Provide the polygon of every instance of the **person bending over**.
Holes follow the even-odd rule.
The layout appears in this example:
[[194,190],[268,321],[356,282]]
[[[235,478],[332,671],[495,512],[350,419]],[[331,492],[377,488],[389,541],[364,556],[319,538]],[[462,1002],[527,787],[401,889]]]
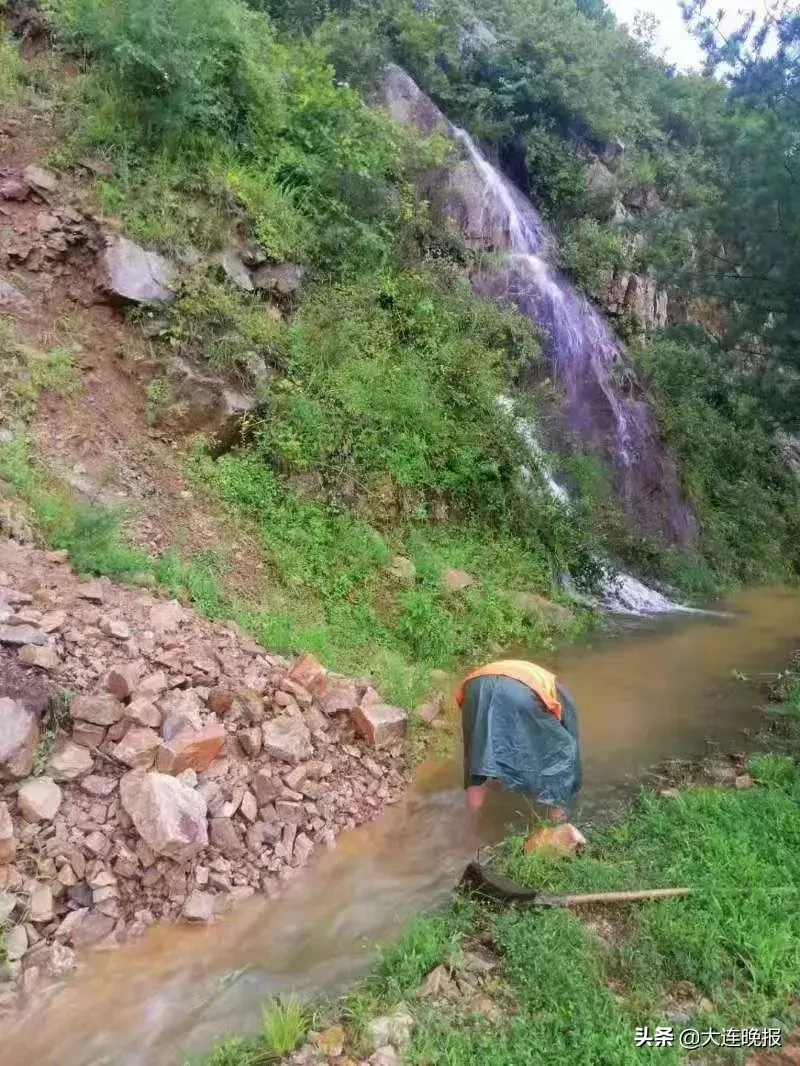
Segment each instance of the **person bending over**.
[[491,663],[466,675],[456,693],[456,700],[462,710],[465,786],[470,811],[477,812],[483,806],[490,781],[495,780],[547,807],[549,820],[566,823],[571,805],[581,786],[582,776],[576,708],[571,698],[552,673],[532,663],[519,660],[505,660]]

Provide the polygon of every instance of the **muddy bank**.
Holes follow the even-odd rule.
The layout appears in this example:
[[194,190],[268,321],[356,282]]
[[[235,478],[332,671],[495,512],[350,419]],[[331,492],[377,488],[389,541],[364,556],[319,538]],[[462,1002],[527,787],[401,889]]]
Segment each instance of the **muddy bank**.
[[400,797],[408,781],[404,755],[405,711],[385,705],[368,680],[354,681],[330,675],[309,655],[293,662],[267,653],[232,627],[210,624],[177,603],[105,581],[80,581],[67,567],[63,557],[8,540],[0,543],[0,913],[8,958],[0,991],[0,1006],[9,1010],[51,978],[70,972],[79,949],[112,947],[138,937],[152,924],[177,921],[212,922],[250,896],[275,896],[317,852],[334,848],[337,833],[369,820]]

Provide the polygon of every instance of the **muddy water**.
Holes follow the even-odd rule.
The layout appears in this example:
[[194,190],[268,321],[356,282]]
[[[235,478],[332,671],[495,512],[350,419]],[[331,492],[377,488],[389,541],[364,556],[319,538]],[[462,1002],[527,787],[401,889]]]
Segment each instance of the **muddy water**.
[[[13,1025],[6,1020],[1,1038],[3,1066],[100,1066],[168,1066],[207,1046],[223,1034],[257,1028],[263,999],[286,990],[335,990],[368,966],[376,942],[390,940],[413,915],[446,899],[465,864],[480,844],[497,841],[519,805],[497,795],[478,824],[466,816],[456,757],[451,762],[423,768],[412,795],[376,822],[341,839],[338,850],[325,854],[279,902],[255,902],[213,929],[153,929],[144,941],[121,950],[88,956],[80,973],[48,1003]],[[605,806],[630,781],[659,759],[705,753],[710,737],[725,751],[747,747],[746,731],[759,725],[755,687],[732,677],[735,670],[756,682],[783,666],[800,636],[800,593],[773,589],[752,591],[730,605],[730,618],[678,617],[638,624],[593,644],[568,648],[549,659],[574,694],[580,711],[585,765],[584,819]]]

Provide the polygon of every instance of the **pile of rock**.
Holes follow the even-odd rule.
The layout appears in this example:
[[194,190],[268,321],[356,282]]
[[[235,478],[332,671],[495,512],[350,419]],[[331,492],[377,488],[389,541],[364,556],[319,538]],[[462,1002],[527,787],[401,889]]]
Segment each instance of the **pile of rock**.
[[[385,704],[370,683],[333,676],[309,655],[292,662],[269,654],[232,628],[208,623],[178,603],[104,581],[80,581],[68,570],[63,555],[0,541],[0,922],[5,928],[8,975],[28,992],[44,976],[71,968],[75,948],[117,944],[162,920],[209,921],[255,893],[274,894],[320,848],[331,847],[338,832],[366,821],[399,798],[407,782],[403,751],[405,712]],[[0,986],[0,1003],[16,999],[15,983]]]
[[[37,165],[31,165],[22,170],[12,167],[0,168],[0,220],[7,224],[7,236],[0,244],[0,266],[33,274],[41,273],[59,275],[81,262],[91,271],[95,258],[103,250],[103,239],[99,228],[92,218],[74,206],[57,202],[58,179],[54,173]],[[0,310],[23,310],[30,305],[30,297],[25,291],[5,279],[0,287]]]

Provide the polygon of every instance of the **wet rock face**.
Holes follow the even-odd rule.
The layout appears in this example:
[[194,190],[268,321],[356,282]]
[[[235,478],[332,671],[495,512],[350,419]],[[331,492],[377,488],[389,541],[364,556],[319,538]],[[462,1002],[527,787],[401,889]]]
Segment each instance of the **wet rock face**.
[[[428,134],[438,129],[459,145],[459,158],[445,170],[424,177],[422,190],[436,216],[456,224],[474,248],[510,253],[503,262],[482,269],[473,276],[473,288],[485,297],[512,302],[542,330],[545,350],[564,398],[560,408],[559,434],[563,440],[599,455],[614,471],[616,492],[633,531],[671,545],[692,546],[698,534],[696,519],[684,499],[675,462],[661,438],[653,413],[637,389],[624,384],[629,381],[619,346],[601,315],[556,271],[554,238],[531,204],[483,158],[466,135],[449,124],[433,103],[399,67],[387,67],[381,97],[393,117]],[[662,315],[657,295],[636,281],[626,298],[643,314]]]

